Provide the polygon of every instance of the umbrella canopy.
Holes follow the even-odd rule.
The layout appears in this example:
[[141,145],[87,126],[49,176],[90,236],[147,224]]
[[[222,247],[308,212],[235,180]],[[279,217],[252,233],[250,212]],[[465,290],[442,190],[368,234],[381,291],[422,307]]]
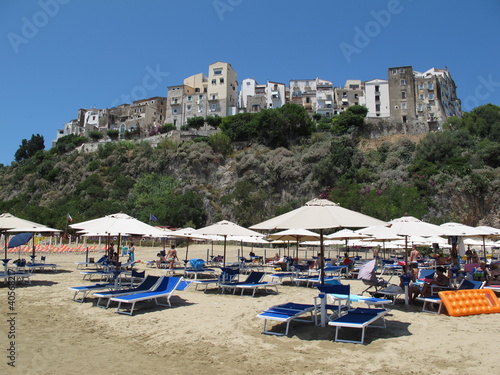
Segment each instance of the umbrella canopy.
[[164,231],[149,225],[123,213],[117,213],[100,218],[69,225],[69,227],[87,232],[97,233],[101,233],[104,235],[119,235],[126,234],[144,236],[152,236],[165,237],[166,233]]
[[303,228],[291,228],[286,230],[271,234],[267,236],[268,239],[278,241],[292,241],[296,242],[296,257],[298,260],[299,254],[299,243],[305,241],[312,241],[320,239],[320,234],[316,233]]
[[196,239],[201,240],[205,240],[210,239],[206,236],[199,235],[197,236],[192,234],[195,230],[194,228],[188,227],[189,228],[185,228],[170,232],[172,237],[186,238],[187,242],[185,257],[186,262],[188,259],[189,245],[191,241],[191,240]]
[[[15,232],[19,233],[23,232],[32,233],[52,233],[61,232],[61,230],[43,226],[30,226],[26,227],[23,227],[7,230],[7,232]],[[34,263],[35,253],[35,245],[33,240],[32,254],[31,256]]]
[[295,228],[318,229],[341,228],[339,227],[354,228],[358,228],[377,225],[389,225],[385,222],[374,218],[342,207],[335,203],[325,199],[313,199],[301,207],[276,217],[257,224],[250,227],[251,229],[260,230],[285,229]]
[[[4,232],[10,229],[20,228],[25,227],[33,227],[37,226],[42,227],[43,225],[38,223],[23,219],[17,217],[9,213],[4,213],[0,215],[0,232]],[[5,259],[7,259],[7,240],[5,239],[4,249],[5,253]]]
[[485,236],[490,234],[490,231],[478,229],[478,228],[454,222],[450,222],[439,225],[442,227],[449,228],[456,232],[455,236],[470,237],[482,236],[485,235]]
[[[251,229],[261,230],[284,229],[297,228],[316,229],[320,229],[320,254],[324,260],[323,229],[347,227],[354,228],[358,228],[379,225],[388,225],[386,222],[342,207],[335,203],[325,199],[313,199],[301,207],[286,213],[252,226]],[[324,284],[324,270],[320,269],[321,284]]]
[[8,248],[12,248],[20,246],[25,244],[30,241],[33,236],[33,233],[29,232],[25,232],[27,233],[21,233],[14,236],[10,239],[8,244]]
[[224,239],[224,250],[223,267],[225,267],[226,255],[226,245],[228,236],[244,236],[263,237],[262,234],[249,229],[245,228],[227,220],[223,220],[211,225],[204,227],[192,232],[192,235],[196,236],[201,235],[213,235],[222,236]]

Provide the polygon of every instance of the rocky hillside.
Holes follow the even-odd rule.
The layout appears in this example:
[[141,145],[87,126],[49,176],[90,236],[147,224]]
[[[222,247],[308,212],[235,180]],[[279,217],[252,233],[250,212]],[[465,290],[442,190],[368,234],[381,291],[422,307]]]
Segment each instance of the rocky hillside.
[[153,214],[159,219],[159,224],[180,227],[188,225],[202,226],[220,219],[228,219],[247,226],[297,207],[317,196],[328,198],[346,207],[386,220],[408,214],[436,223],[456,221],[472,225],[488,225],[500,227],[500,148],[497,140],[472,134],[461,127],[417,137],[399,136],[374,140],[358,140],[346,135],[336,136],[326,132],[313,133],[287,148],[272,148],[255,143],[231,143],[231,152],[219,153],[209,139],[186,141],[165,138],[155,146],[145,142],[124,141],[107,143],[94,152],[74,151],[61,155],[45,151],[11,166],[0,168],[0,210],[63,229],[68,212],[76,222],[121,211],[145,221]]

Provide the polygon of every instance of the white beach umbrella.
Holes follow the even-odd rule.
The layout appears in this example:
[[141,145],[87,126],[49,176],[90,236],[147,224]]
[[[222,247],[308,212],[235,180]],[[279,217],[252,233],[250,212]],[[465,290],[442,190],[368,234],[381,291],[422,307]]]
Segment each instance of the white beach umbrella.
[[0,215],[0,232],[4,232],[4,241],[5,239],[4,248],[4,262],[6,266],[7,262],[7,236],[5,232],[10,229],[20,228],[27,227],[43,227],[44,225],[34,222],[17,217],[9,213],[4,213]]
[[[251,229],[262,230],[284,229],[297,228],[304,228],[312,230],[316,229],[320,231],[320,252],[324,260],[324,237],[323,239],[324,229],[341,228],[359,228],[378,225],[388,225],[387,223],[378,219],[342,207],[335,203],[325,199],[314,199],[309,201],[303,206],[286,213],[254,225],[250,227]],[[320,274],[321,282],[324,285],[324,273],[322,269]]]
[[[456,236],[463,237],[483,237],[483,243],[485,237],[489,235],[492,231],[481,229],[463,224],[454,222],[445,223],[440,225],[452,229],[458,233]],[[460,253],[462,256],[465,254],[465,250],[464,246],[462,246]],[[484,253],[484,257],[486,261],[486,246],[483,247]],[[461,243],[463,245],[463,239]]]
[[303,228],[292,228],[281,231],[267,235],[268,239],[276,241],[288,241],[286,242],[292,241],[296,243],[296,258],[299,259],[299,243],[306,241],[312,241],[320,239],[320,234],[316,233]]
[[228,237],[243,236],[262,237],[262,234],[249,229],[245,228],[227,220],[223,220],[216,223],[199,229],[191,233],[196,236],[201,235],[213,235],[222,236],[224,239],[224,250],[223,267],[225,267],[226,257],[226,249]]
[[202,241],[211,240],[211,241],[218,240],[223,240],[223,237],[218,236],[200,235],[202,234],[197,235],[193,235],[196,229],[189,227],[185,228],[174,231],[171,232],[171,236],[176,237],[182,238],[186,238],[187,244],[186,243],[185,261],[188,262],[189,246],[191,241],[196,240],[204,240]]

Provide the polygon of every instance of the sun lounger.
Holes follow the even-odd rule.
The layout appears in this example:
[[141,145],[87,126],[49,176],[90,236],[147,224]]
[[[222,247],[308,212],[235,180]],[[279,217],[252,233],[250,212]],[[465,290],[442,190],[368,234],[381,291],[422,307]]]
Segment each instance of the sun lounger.
[[234,294],[238,286],[243,286],[243,285],[247,288],[248,288],[252,285],[262,283],[262,281],[265,276],[265,272],[259,272],[253,271],[246,277],[245,281],[239,282],[226,282],[219,284],[223,294],[226,289],[231,290],[232,288]]
[[221,272],[217,278],[211,279],[196,279],[191,282],[195,285],[195,290],[198,290],[198,287],[202,285],[204,286],[204,292],[206,292],[209,285],[215,285],[220,288],[220,284],[236,282],[240,270],[237,268],[230,268],[224,267],[226,268],[221,268]]
[[101,267],[105,265],[107,261],[108,257],[105,255],[103,255],[100,259],[95,262],[75,262],[76,265],[78,270],[82,269],[83,267],[87,267],[90,265],[94,266],[95,267]]
[[244,291],[247,290],[251,290],[252,292],[252,297],[254,297],[257,290],[263,288],[266,293],[269,293],[269,288],[275,287],[274,288],[277,295],[279,292],[277,286],[280,283],[272,282],[260,282],[258,283],[240,284],[235,286],[233,294],[236,292],[236,289],[241,289],[241,295],[243,295]]
[[19,280],[20,281],[24,282],[26,279],[29,284],[31,284],[31,274],[23,272],[9,270],[7,274],[4,272],[0,273],[0,278],[1,280],[2,278],[5,283],[11,282],[13,280],[16,284]]
[[[97,300],[96,306],[106,308],[108,308],[111,300],[111,298],[129,294],[140,293],[147,291],[151,289],[159,282],[160,278],[159,276],[154,276],[148,275],[137,287],[125,289],[108,291],[107,292],[93,293],[94,297],[98,297],[98,302]],[[102,298],[108,300],[105,306],[100,304]]]
[[[264,319],[263,334],[268,334],[284,336],[288,336],[290,321],[314,322],[314,318],[313,313],[314,309],[314,305],[308,304],[288,303],[274,306],[265,310],[256,316],[259,318]],[[286,322],[286,326],[285,333],[280,333],[266,330],[266,325],[268,320],[271,320],[281,322]],[[309,319],[298,318],[300,317],[309,313],[312,317]]]
[[94,277],[98,278],[101,281],[109,281],[114,275],[113,271],[101,270],[99,271],[82,271],[79,273],[83,274],[83,280],[88,279],[86,280],[92,281]]
[[[416,299],[423,302],[422,312],[427,312],[439,314],[442,312],[443,306],[442,299],[437,295],[430,296],[425,296],[417,297]],[[485,282],[476,281],[472,280],[468,280],[464,279],[461,283],[456,290],[479,289],[484,287]],[[437,310],[434,309],[430,307],[435,305],[437,305]]]
[[[366,328],[369,326],[382,328],[386,328],[384,316],[389,312],[389,310],[381,309],[357,308],[349,311],[347,313],[329,322],[328,325],[336,327],[335,337],[334,341],[339,342],[358,343],[363,344],[364,342]],[[339,332],[340,328],[352,328],[361,329],[361,336],[360,340],[339,339]],[[383,325],[373,325],[377,320],[382,320]]]
[[55,264],[39,263],[27,263],[24,267],[31,273],[37,270],[40,271],[44,271],[47,269],[49,269],[55,272],[57,272],[57,267],[59,266]]
[[[140,293],[125,295],[118,297],[111,298],[111,301],[119,302],[116,312],[129,315],[133,314],[136,303],[141,301],[150,300],[155,300],[156,305],[165,306],[171,306],[170,299],[183,279],[182,277],[162,276],[159,281],[155,286],[155,287],[148,291]],[[123,304],[131,304],[129,311],[121,310]],[[162,304],[158,302],[158,298],[166,298],[168,304]]]
[[[302,283],[306,283],[307,287],[321,283],[321,280],[319,276],[301,276],[297,277],[294,277],[293,280],[296,284],[296,285],[300,285]],[[324,278],[324,282],[330,281],[339,280],[339,277],[329,276],[325,276]]]
[[[113,289],[115,284],[113,283],[97,283],[99,284],[88,285],[86,286],[70,287],[67,289],[74,291],[74,295],[72,299],[73,301],[83,303],[87,295],[91,292],[98,290],[109,289]],[[78,298],[77,297],[78,293],[82,293],[82,297]]]

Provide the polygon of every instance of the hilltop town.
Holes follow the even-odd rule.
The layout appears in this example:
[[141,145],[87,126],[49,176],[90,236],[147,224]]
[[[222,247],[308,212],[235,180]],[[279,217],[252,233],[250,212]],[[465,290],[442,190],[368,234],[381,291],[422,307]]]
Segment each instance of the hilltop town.
[[255,79],[245,78],[238,84],[236,72],[228,62],[216,62],[208,66],[208,75],[199,73],[186,78],[182,84],[167,87],[167,96],[146,98],[108,108],[79,108],[76,118],[64,124],[63,128],[58,130],[54,143],[60,138],[70,134],[87,137],[91,133],[100,132],[105,140],[112,131],[120,139],[133,132],[139,139],[157,135],[163,125],[170,124],[171,129],[184,130],[189,119],[196,117],[224,117],[246,112],[253,113],[267,109],[278,108],[287,103],[302,105],[311,116],[326,118],[339,114],[352,105],[361,105],[368,108],[366,122],[373,125],[370,129],[370,137],[398,134],[422,134],[439,129],[450,116],[462,117],[461,102],[456,93],[456,86],[447,68],[443,69],[432,68],[424,72],[415,71],[412,66],[390,67],[387,71],[387,79],[357,80],[347,80],[343,86],[335,87],[332,81],[319,78],[289,80],[288,84],[271,81],[259,84]]

